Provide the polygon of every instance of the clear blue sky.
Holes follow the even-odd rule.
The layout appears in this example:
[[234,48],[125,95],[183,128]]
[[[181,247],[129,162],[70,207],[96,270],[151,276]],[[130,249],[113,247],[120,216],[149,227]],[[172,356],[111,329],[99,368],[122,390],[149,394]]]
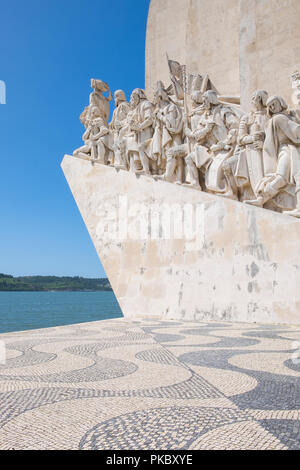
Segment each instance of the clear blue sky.
[[80,113],[87,104],[90,91],[90,77],[99,78],[108,82],[112,91],[118,88],[124,89],[128,97],[134,87],[144,87],[145,37],[149,0],[11,0],[1,2],[0,33],[0,80],[5,81],[7,88],[7,104],[0,107],[0,272],[16,275],[75,275],[98,277],[105,274],[60,168],[62,156],[80,146],[83,128],[79,120]]

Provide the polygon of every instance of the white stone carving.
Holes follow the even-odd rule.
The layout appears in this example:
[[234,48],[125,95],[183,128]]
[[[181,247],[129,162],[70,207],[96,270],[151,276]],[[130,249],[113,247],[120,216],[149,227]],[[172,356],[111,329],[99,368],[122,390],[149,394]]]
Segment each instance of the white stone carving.
[[[91,79],[91,87],[94,89],[89,98],[89,106],[86,107],[80,117],[81,121],[86,128],[86,130],[82,138],[85,143],[85,145],[77,149],[73,152],[74,156],[89,157],[93,160],[97,160],[102,164],[112,163],[114,158],[112,136],[109,130],[107,121],[109,117],[109,102],[111,101],[112,97],[111,93],[107,84],[100,80]],[[109,93],[108,98],[103,95],[104,91]]]
[[127,164],[125,151],[124,136],[125,129],[127,121],[126,121],[130,108],[129,104],[126,100],[125,93],[121,90],[116,90],[114,94],[115,105],[115,109],[109,127],[112,133],[113,148],[115,157],[114,160],[114,165],[116,168],[127,169]]
[[271,96],[267,102],[267,107],[270,118],[267,123],[266,128],[266,135],[263,150],[264,175],[257,188],[258,198],[250,203],[252,204],[262,206],[272,199],[275,204],[281,209],[292,209],[294,205],[294,200],[296,177],[300,170],[300,147],[296,147],[300,145],[300,125],[293,120],[291,116],[287,111],[287,105],[283,98],[279,96]]
[[173,181],[175,177],[177,182],[182,182],[183,178],[183,162],[182,158],[173,157],[172,150],[182,144],[183,120],[183,116],[181,107],[172,101],[162,82],[158,82],[156,88],[154,95],[155,99],[154,122],[154,134],[152,140],[150,153],[157,164],[158,176],[168,181]]
[[236,185],[239,189],[239,199],[244,198],[249,194],[253,194],[253,200],[257,195],[257,187],[264,175],[262,150],[265,137],[265,129],[267,118],[267,111],[266,104],[268,97],[268,93],[263,90],[258,90],[252,94],[252,111],[241,118],[239,126],[238,142],[239,148],[237,152],[236,165],[234,174]]
[[238,97],[220,95],[207,75],[187,73],[185,66],[168,59],[171,83],[167,88],[161,80],[157,82],[152,103],[146,96],[144,90],[137,88],[132,91],[129,104],[122,89],[114,92],[115,107],[110,124],[108,124],[110,102],[112,95],[107,84],[101,80],[90,80],[93,91],[90,95],[89,103],[79,118],[86,128],[83,138],[85,145],[74,151],[74,155],[126,170],[174,183],[180,184],[257,206],[300,217],[300,72],[294,72],[291,77],[294,110],[289,110],[285,100],[277,95],[269,98],[266,90],[256,90],[251,97],[252,110],[245,115],[240,107]]

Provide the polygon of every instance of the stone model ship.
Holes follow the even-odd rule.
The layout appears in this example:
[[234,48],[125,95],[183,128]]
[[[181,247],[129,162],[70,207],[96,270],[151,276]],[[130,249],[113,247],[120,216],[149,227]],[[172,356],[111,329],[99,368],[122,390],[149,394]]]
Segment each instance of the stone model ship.
[[83,135],[84,145],[65,158],[62,167],[123,312],[127,316],[151,316],[192,319],[218,319],[297,323],[300,317],[300,251],[300,74],[297,70],[289,77],[293,106],[289,107],[285,99],[278,95],[269,96],[267,90],[259,89],[252,93],[250,111],[245,112],[237,96],[225,96],[214,85],[208,74],[192,73],[183,65],[168,58],[170,85],[158,80],[150,100],[140,88],[133,89],[128,103],[122,89],[114,92],[115,109],[109,124],[109,110],[112,94],[105,81],[92,79],[89,103],[79,118],[86,129]]

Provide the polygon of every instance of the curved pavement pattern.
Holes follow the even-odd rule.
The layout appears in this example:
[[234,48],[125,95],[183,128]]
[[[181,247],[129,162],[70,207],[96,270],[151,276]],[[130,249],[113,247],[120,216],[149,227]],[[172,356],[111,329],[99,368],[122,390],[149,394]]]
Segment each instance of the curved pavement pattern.
[[6,364],[0,364],[0,449],[215,449],[300,449],[300,326],[165,321],[148,319],[137,321],[116,319],[96,322],[0,335],[6,350]]

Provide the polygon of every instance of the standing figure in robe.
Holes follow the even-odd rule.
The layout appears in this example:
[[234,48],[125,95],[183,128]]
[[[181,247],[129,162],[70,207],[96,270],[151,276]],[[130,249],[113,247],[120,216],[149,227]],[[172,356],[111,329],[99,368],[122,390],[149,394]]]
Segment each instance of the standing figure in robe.
[[125,93],[121,90],[116,90],[114,94],[115,108],[113,114],[112,119],[109,125],[112,134],[112,138],[114,154],[114,165],[116,168],[127,169],[125,151],[125,147],[123,144],[123,135],[125,131],[126,119],[130,109],[129,103],[126,100]]
[[127,116],[127,124],[123,134],[126,147],[126,152],[129,169],[137,173],[142,173],[147,175],[151,174],[152,167],[156,167],[156,162],[150,159],[150,146],[153,133],[153,105],[146,97],[144,90],[137,88],[132,91],[130,102],[130,107],[131,109]]
[[238,196],[237,187],[240,192],[248,193],[248,197],[256,198],[257,194],[256,191],[258,184],[264,176],[262,150],[265,137],[265,127],[268,118],[266,104],[268,97],[268,93],[263,90],[256,90],[251,97],[252,111],[241,118],[239,126],[238,137],[238,147],[235,159],[230,166],[231,170],[234,168],[234,172],[226,171],[225,174],[228,184],[228,186],[236,197]]
[[162,82],[158,81],[154,95],[155,99],[154,122],[154,133],[151,144],[150,151],[152,159],[156,162],[159,175],[156,177],[158,178],[172,181],[174,172],[178,181],[182,181],[183,173],[183,162],[181,158],[177,163],[176,159],[173,165],[170,165],[169,151],[176,146],[181,145],[182,143],[183,117],[181,108],[179,106],[172,102]]

